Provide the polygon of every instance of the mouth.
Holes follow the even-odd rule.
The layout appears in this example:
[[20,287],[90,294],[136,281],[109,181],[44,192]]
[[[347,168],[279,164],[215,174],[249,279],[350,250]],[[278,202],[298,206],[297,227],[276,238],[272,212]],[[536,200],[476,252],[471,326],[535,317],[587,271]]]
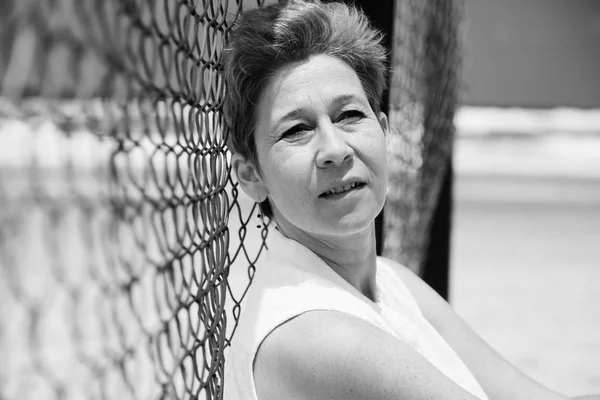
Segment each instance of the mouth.
[[338,197],[350,192],[357,190],[365,186],[365,183],[361,182],[353,182],[345,185],[340,185],[328,190],[319,195],[320,198]]

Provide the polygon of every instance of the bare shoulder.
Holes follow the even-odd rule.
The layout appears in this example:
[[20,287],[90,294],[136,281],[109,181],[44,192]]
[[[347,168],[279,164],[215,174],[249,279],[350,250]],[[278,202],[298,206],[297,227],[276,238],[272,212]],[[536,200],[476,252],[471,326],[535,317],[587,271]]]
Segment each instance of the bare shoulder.
[[526,399],[530,400],[537,399],[564,399],[558,394],[551,391],[530,379],[509,363],[486,343],[459,317],[446,301],[416,274],[392,260],[385,259],[393,267],[416,300],[424,316],[454,350],[475,376],[490,398],[499,399]]
[[398,274],[405,283],[408,286],[425,284],[420,277],[411,270],[405,266],[401,264],[396,261],[386,257],[378,257],[384,260],[386,264],[392,267]]
[[411,292],[417,292],[416,295],[421,295],[424,290],[428,292],[433,290],[415,273],[411,270],[403,265],[391,259],[384,257],[379,257],[384,260],[387,265],[394,269],[394,270],[409,289]]
[[450,380],[413,349],[389,334],[368,322],[350,315],[333,311],[310,311],[282,324],[268,335],[259,348],[254,364],[254,378],[259,400],[266,400],[286,398],[293,399],[312,399],[319,398],[342,399],[360,399],[371,398],[383,400],[428,398],[435,399],[474,399],[474,397]]
[[454,312],[446,300],[441,297],[441,296],[416,274],[408,268],[389,258],[384,258],[385,262],[389,265],[396,271],[400,278],[409,290],[417,302],[424,316],[437,330],[444,330],[444,321],[449,317],[454,318]]

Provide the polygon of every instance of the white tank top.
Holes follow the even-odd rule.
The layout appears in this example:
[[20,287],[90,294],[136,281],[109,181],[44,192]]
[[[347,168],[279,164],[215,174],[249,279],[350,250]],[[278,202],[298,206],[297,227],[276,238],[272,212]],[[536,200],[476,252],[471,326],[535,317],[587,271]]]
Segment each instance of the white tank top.
[[484,400],[489,400],[475,378],[458,356],[432,326],[425,320],[415,300],[388,261],[381,257],[377,258],[376,291],[376,302],[371,301],[334,271],[312,251],[295,241],[286,238],[275,229],[271,229],[267,239],[267,250],[257,264],[254,279],[242,304],[240,320],[231,345],[225,352],[224,400],[258,400],[254,383],[253,362],[260,344],[269,333],[283,323],[305,312],[317,310],[326,310],[342,312],[362,319],[382,329],[410,346],[452,380],[478,398]]

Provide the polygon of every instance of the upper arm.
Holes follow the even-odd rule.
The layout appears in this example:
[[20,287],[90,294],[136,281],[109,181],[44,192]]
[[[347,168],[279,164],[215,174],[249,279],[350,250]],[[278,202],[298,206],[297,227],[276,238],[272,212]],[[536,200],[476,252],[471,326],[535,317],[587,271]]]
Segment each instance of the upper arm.
[[476,399],[438,370],[419,354],[401,341],[373,325],[350,315],[332,311],[311,311],[295,318],[276,328],[261,344],[254,363],[254,380],[260,400],[281,399],[375,399],[379,400],[418,399]]
[[416,299],[424,316],[448,343],[459,356],[475,376],[486,393],[492,400],[511,399],[538,399],[559,400],[564,398],[537,383],[529,378],[504,359],[487,344],[455,313],[446,301],[409,269],[396,264],[399,273],[403,281]]

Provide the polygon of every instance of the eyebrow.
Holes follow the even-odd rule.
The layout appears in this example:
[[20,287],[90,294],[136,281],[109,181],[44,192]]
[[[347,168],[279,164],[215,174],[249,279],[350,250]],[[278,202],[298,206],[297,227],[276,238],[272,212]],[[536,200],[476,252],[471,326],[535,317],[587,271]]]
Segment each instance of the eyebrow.
[[335,96],[332,101],[333,104],[337,105],[342,104],[346,104],[354,101],[360,103],[364,105],[363,99],[362,99],[354,94],[341,94],[336,96]]
[[[354,94],[339,94],[334,97],[331,102],[331,105],[339,106],[341,104],[347,104],[355,101],[365,106],[364,102],[361,98]],[[276,122],[276,127],[278,127],[285,122],[299,118],[303,114],[305,110],[304,108],[298,108],[287,113],[281,118]]]

